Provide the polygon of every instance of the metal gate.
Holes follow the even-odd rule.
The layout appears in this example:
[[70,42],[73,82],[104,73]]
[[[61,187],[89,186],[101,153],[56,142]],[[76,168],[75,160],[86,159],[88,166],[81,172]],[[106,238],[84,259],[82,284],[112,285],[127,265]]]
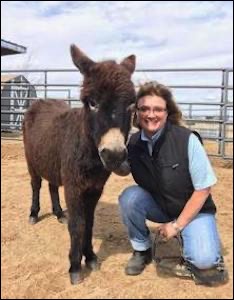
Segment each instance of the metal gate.
[[[137,90],[139,83],[146,81],[156,80],[169,86],[172,90],[177,102],[181,109],[188,127],[199,132],[204,140],[207,147],[208,154],[226,159],[233,159],[233,87],[232,85],[233,69],[216,69],[212,68],[200,69],[192,69],[139,69],[135,71],[133,78]],[[42,69],[40,70],[1,70],[2,74],[15,74],[24,75],[26,82],[11,82],[1,81],[1,132],[5,131],[20,130],[24,112],[28,105],[39,98],[51,98],[62,99],[68,102],[72,108],[82,105],[78,98],[82,80],[80,73],[74,69]],[[29,87],[35,89],[35,94],[28,94],[24,92],[19,93]],[[18,90],[18,94],[10,92],[8,96],[2,91],[12,89]],[[12,109],[16,103],[21,104],[20,109]],[[7,100],[11,104],[10,108],[5,105]],[[5,117],[10,114],[12,117]],[[17,119],[13,116],[18,115]],[[14,125],[11,121],[14,120]]]

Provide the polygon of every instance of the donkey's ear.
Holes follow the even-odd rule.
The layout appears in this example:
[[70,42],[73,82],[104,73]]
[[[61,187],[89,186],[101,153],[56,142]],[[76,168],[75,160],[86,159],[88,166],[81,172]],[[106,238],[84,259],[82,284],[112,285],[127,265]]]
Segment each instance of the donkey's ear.
[[84,54],[76,45],[72,44],[70,47],[71,55],[73,62],[77,67],[83,75],[87,75],[89,73],[90,69],[95,63],[94,61],[93,61]]
[[127,57],[119,64],[125,67],[131,74],[134,72],[135,68],[136,61],[136,57],[135,55],[131,55]]

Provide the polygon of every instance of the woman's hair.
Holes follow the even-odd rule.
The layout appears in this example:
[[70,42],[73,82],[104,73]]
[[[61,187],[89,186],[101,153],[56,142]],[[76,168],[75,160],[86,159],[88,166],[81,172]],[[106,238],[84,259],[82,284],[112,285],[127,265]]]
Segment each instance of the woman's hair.
[[136,107],[137,107],[139,99],[145,96],[149,95],[153,96],[155,95],[160,97],[164,99],[166,103],[166,106],[168,114],[168,120],[170,120],[173,124],[177,125],[181,125],[183,124],[182,119],[182,113],[178,106],[177,105],[173,97],[171,90],[166,86],[155,81],[153,82],[149,82],[142,85],[140,85],[140,87],[137,93],[136,100]]

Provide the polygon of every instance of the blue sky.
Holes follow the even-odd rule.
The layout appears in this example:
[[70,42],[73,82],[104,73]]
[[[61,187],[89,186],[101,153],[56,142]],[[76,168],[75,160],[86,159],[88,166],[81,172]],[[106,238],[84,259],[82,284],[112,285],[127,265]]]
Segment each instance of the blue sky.
[[1,1],[2,38],[23,45],[27,47],[27,54],[10,57],[6,57],[2,60],[3,68],[29,65],[36,68],[73,68],[69,52],[69,45],[74,42],[85,52],[95,60],[110,58],[121,59],[125,56],[133,53],[137,55],[137,68],[189,67],[232,67],[233,61],[233,1],[146,1],[64,1]]

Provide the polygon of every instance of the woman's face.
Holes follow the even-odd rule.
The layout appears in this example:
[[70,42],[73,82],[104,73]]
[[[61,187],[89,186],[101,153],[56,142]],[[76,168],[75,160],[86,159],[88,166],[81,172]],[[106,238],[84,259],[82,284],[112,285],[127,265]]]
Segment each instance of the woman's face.
[[140,126],[145,132],[149,137],[153,136],[156,132],[164,126],[166,122],[168,114],[166,106],[166,101],[161,97],[154,95],[146,95],[148,96],[144,96],[138,100],[137,109],[137,118]]

